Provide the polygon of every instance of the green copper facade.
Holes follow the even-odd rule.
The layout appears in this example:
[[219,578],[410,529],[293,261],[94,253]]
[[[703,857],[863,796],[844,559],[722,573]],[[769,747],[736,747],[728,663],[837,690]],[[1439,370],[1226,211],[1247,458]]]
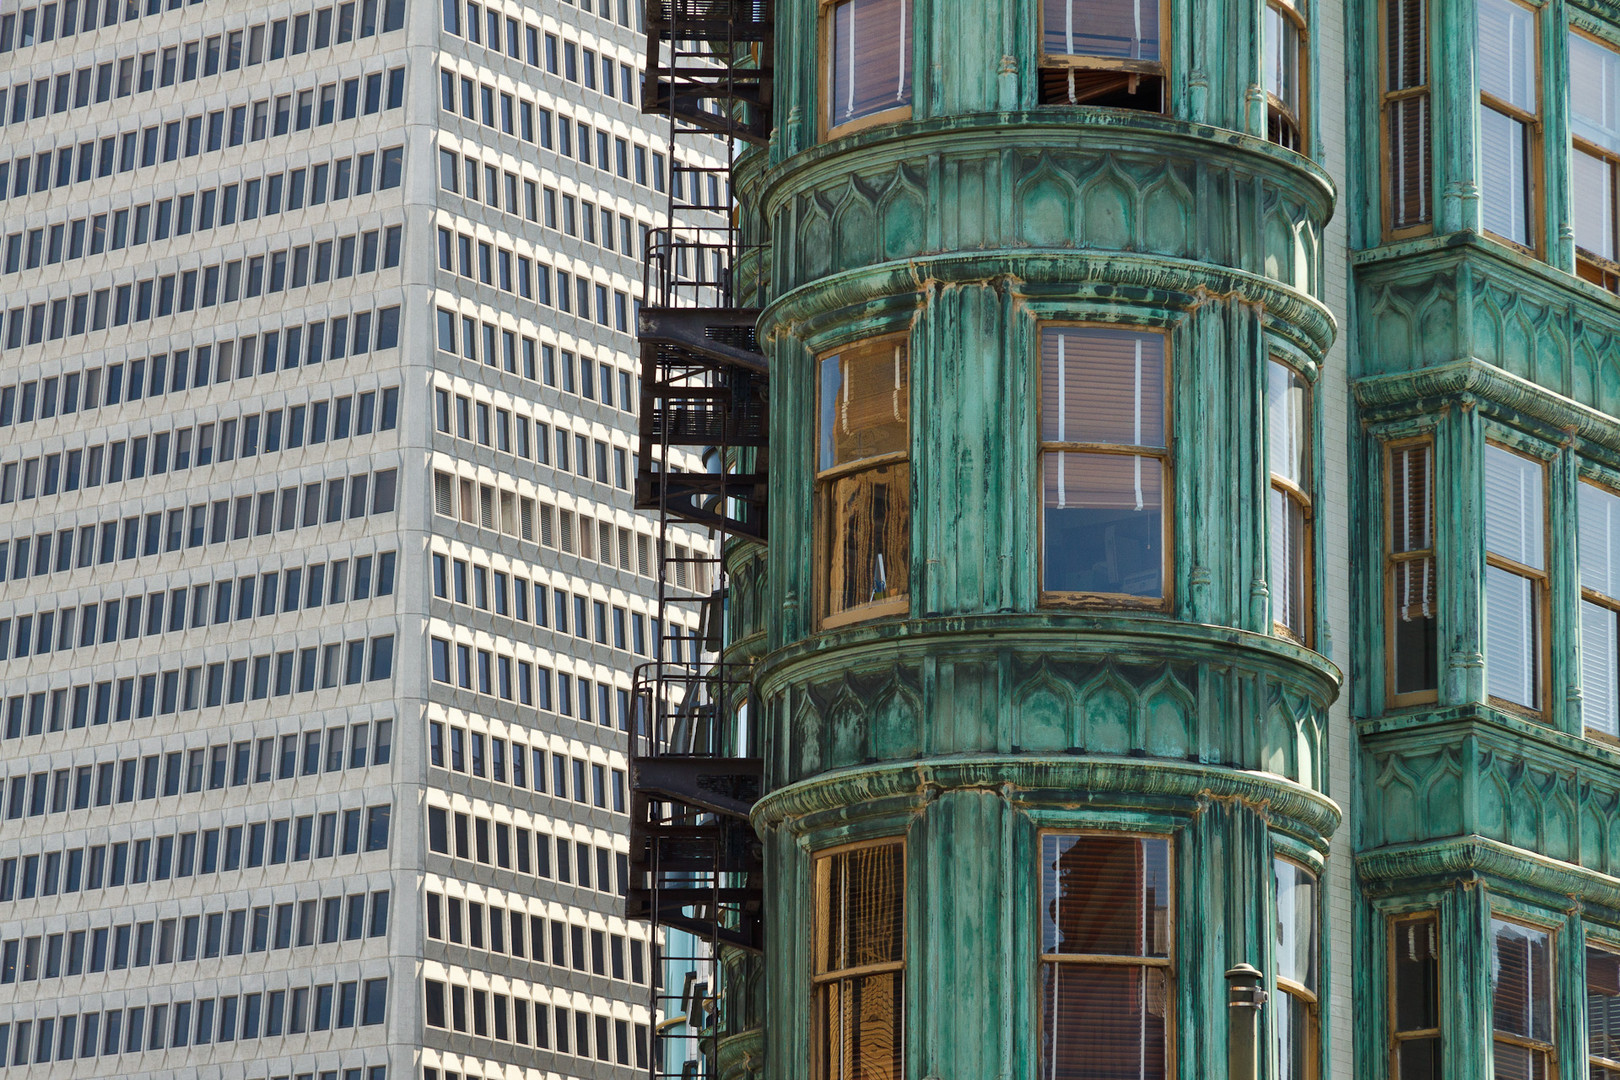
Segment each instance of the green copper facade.
[[[1297,151],[1269,140],[1264,0],[1164,0],[1161,111],[1050,103],[1052,90],[1039,0],[913,0],[906,8],[910,107],[828,135],[829,23],[841,5],[795,0],[776,9],[774,135],[738,166],[743,229],[762,246],[759,340],[770,364],[769,546],[733,542],[729,632],[733,659],[754,665],[745,739],[765,760],[766,788],[752,815],[766,852],[766,953],[730,955],[722,1074],[774,1080],[830,1075],[817,1042],[814,863],[819,853],[878,838],[905,838],[902,1063],[896,1080],[1089,1075],[1052,1069],[1042,1037],[1042,834],[1126,833],[1171,841],[1167,1077],[1228,1076],[1227,969],[1247,962],[1263,972],[1259,1077],[1581,1077],[1608,1013],[1588,1009],[1589,947],[1620,946],[1620,755],[1596,692],[1597,617],[1582,607],[1593,533],[1580,518],[1582,483],[1620,487],[1620,302],[1577,274],[1577,229],[1603,198],[1571,180],[1570,30],[1620,45],[1620,9],[1605,2],[1510,4],[1528,20],[1534,114],[1525,124],[1521,245],[1499,235],[1491,54],[1475,63],[1482,0],[1299,2],[1304,92]],[[1164,603],[1154,606],[1043,592],[1042,328],[1065,323],[1162,332],[1167,368]],[[817,452],[821,357],[890,334],[906,344],[910,523],[902,610],[828,626]],[[1540,470],[1542,564],[1530,576],[1533,704],[1493,695],[1511,660],[1505,607],[1490,608],[1491,445]],[[1308,623],[1282,634],[1266,381],[1278,361],[1308,384]],[[1303,1075],[1279,1051],[1278,859],[1317,875],[1319,1033]],[[1394,597],[1391,452],[1426,447],[1423,508],[1431,539],[1419,596]],[[1549,1019],[1516,1034],[1502,987],[1501,920],[1542,933]],[[1403,938],[1432,918],[1433,1024],[1392,1020],[1392,972]],[[1392,89],[1425,99],[1415,198],[1391,222],[1391,174],[1404,160],[1388,125]],[[1413,617],[1434,633],[1432,685],[1399,696],[1390,639]],[[1421,84],[1390,74],[1392,24],[1418,28]],[[1434,1072],[1397,1047],[1400,1026],[1436,1047]]]

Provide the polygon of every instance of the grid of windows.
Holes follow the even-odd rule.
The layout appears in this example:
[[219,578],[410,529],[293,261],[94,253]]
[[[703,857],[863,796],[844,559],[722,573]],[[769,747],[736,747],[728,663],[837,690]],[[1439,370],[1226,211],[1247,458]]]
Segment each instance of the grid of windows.
[[[646,1068],[648,1025],[634,1023],[634,1058],[632,1054],[632,1021],[594,1013],[585,999],[555,1004],[538,998],[545,992],[541,987],[522,986],[533,998],[465,986],[458,982],[427,979],[424,984],[425,1021],[429,1027],[594,1059],[606,1063]],[[459,1074],[430,1067],[424,1068],[424,1080],[451,1079]]]
[[218,874],[295,862],[387,850],[392,810],[387,804],[309,815],[311,844],[306,850],[296,842],[303,833],[302,817],[290,817],[186,832],[154,834],[81,847],[0,858],[0,902],[31,899]]
[[[645,237],[660,215],[637,202],[695,182],[717,154],[700,150],[676,163],[640,115],[633,5],[581,4],[558,25],[462,2],[439,49],[450,90],[425,157],[405,154],[403,29],[401,0],[317,0],[200,23],[174,17],[99,35],[102,0],[55,0],[0,12],[0,46],[17,74],[0,87],[0,122],[10,139],[1,171],[0,279],[18,286],[0,306],[0,501],[10,523],[0,537],[0,739],[14,751],[0,780],[0,817],[14,833],[0,848],[0,898],[22,916],[0,940],[0,1001],[24,986],[41,1000],[0,1020],[0,1066],[79,1057],[86,1023],[97,1027],[89,1054],[144,1052],[144,1068],[189,1068],[194,1047],[252,1080],[385,1080],[365,1062],[310,1057],[287,1069],[248,1040],[323,1032],[383,1019],[387,991],[366,972],[301,977],[298,947],[361,948],[361,957],[421,948],[395,938],[423,927],[393,917],[377,860],[393,843],[390,807],[362,794],[397,780],[394,665],[403,574],[396,531],[424,525],[441,534],[443,613],[491,613],[495,638],[441,637],[450,664],[464,656],[472,693],[429,679],[430,788],[471,784],[466,860],[428,856],[448,866],[524,875],[569,898],[557,911],[564,944],[512,930],[519,905],[440,890],[444,944],[475,968],[546,957],[599,983],[591,1006],[487,1013],[488,1037],[643,1068],[652,1042],[643,986],[656,977],[647,945],[611,925],[631,876],[619,832],[630,806],[621,740],[631,714],[629,667],[655,650],[696,654],[694,630],[649,619],[654,537],[630,507],[637,364],[626,352]],[[400,293],[396,280],[431,280],[436,246],[449,249],[453,351],[426,355],[443,374],[416,388],[396,376],[401,337],[437,330],[434,299]],[[241,955],[262,971],[199,993],[156,991],[181,964]],[[116,971],[129,992],[112,1012],[49,1005],[61,982]],[[503,562],[509,536],[573,556],[565,571]],[[430,432],[436,465],[412,471],[395,451],[398,429]],[[36,906],[67,896],[83,917],[30,924]],[[475,711],[523,693],[536,708],[499,721]],[[452,191],[431,186],[441,143],[454,158]],[[544,663],[522,654],[537,623],[554,641]],[[74,44],[27,54],[48,25]],[[506,811],[544,796],[547,819]],[[433,516],[446,475],[455,514]],[[706,589],[693,565],[681,564],[680,587]],[[464,593],[452,600],[457,562],[466,566]],[[209,899],[168,905],[171,889]],[[507,150],[545,149],[516,165]],[[141,908],[118,908],[133,886]]]

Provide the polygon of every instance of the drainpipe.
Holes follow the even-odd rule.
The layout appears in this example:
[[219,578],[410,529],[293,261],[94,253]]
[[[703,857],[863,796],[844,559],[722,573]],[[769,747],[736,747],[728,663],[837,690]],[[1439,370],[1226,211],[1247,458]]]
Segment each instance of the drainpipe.
[[1260,1011],[1268,996],[1261,985],[1263,977],[1261,971],[1246,963],[1241,963],[1226,972],[1228,984],[1228,1080],[1259,1080],[1258,1048]]

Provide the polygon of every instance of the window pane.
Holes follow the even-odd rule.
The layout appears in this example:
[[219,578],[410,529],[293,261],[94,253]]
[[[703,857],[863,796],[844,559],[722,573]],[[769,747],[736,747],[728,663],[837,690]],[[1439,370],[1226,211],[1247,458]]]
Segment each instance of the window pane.
[[1570,122],[1573,135],[1611,151],[1620,152],[1620,54],[1580,34],[1570,33],[1569,38]]
[[1264,74],[1267,91],[1283,105],[1295,119],[1299,118],[1300,68],[1300,38],[1298,26],[1273,3],[1265,8],[1265,45]]
[[1159,22],[1159,0],[1043,0],[1044,50],[1048,55],[1081,55],[1155,61],[1160,59]]
[[[813,937],[814,971],[819,975],[874,965],[901,965],[904,959],[904,846],[898,841],[860,848],[816,859],[814,873],[816,925]],[[901,1080],[904,1037],[904,971],[892,970],[821,982],[815,988],[816,1050],[820,1076],[829,1080]]]
[[[1588,1052],[1591,1057],[1620,1063],[1620,955],[1603,950],[1587,947],[1586,952],[1587,985],[1586,992],[1588,1027]],[[1594,1066],[1591,1076],[1601,1078],[1614,1072]]]
[[1539,708],[1537,611],[1538,601],[1536,584],[1530,579],[1496,566],[1486,568],[1486,672],[1488,694],[1530,708]]
[[1518,1046],[1497,1042],[1494,1047],[1493,1057],[1494,1067],[1493,1072],[1494,1080],[1548,1080],[1547,1059],[1545,1053]]
[[1433,546],[1433,513],[1431,469],[1432,447],[1427,444],[1400,448],[1391,452],[1391,552],[1396,553],[1430,550]]
[[1167,957],[1169,953],[1169,842],[1163,839],[1094,835],[1049,835],[1042,837],[1042,948],[1045,955],[1065,954]]
[[837,478],[826,485],[828,536],[828,614],[835,614],[863,605],[904,597],[908,594],[910,533],[910,468],[904,463],[863,470]]
[[868,965],[903,962],[904,921],[903,916],[904,887],[903,844],[888,843],[861,848],[816,860],[816,907],[824,920],[816,936],[815,973],[819,974]]
[[1277,1036],[1281,1080],[1306,1080],[1314,1075],[1313,1061],[1316,1051],[1316,1026],[1311,1004],[1285,991],[1278,993],[1276,1000],[1277,1014],[1275,1019]]
[[879,455],[908,452],[909,366],[905,341],[895,339],[852,346],[821,360],[819,469],[824,470]]
[[1308,586],[1306,580],[1308,534],[1304,509],[1299,502],[1283,491],[1274,488],[1270,491],[1269,508],[1270,551],[1271,562],[1269,583],[1273,609],[1273,620],[1301,638],[1305,637],[1307,616],[1306,598]]
[[1528,130],[1525,124],[1491,108],[1481,106],[1479,164],[1482,225],[1486,230],[1518,244],[1529,246],[1527,165],[1528,157]]
[[1044,555],[1043,586],[1046,590],[1120,594],[1147,597],[1163,597],[1163,463],[1151,457],[1073,452],[1050,452],[1043,455],[1044,491]]
[[1612,169],[1609,163],[1575,148],[1572,152],[1571,191],[1579,194],[1570,203],[1575,241],[1578,247],[1599,257],[1611,260],[1615,259]]
[[1427,0],[1386,0],[1385,22],[1386,26],[1385,89],[1391,91],[1420,87],[1428,84],[1426,25]]
[[1495,1032],[1546,1043],[1553,1041],[1551,1017],[1551,940],[1547,931],[1493,918],[1491,975],[1493,1028]]
[[1620,497],[1589,483],[1582,482],[1578,487],[1578,561],[1581,586],[1606,596],[1620,598]]
[[1268,361],[1267,403],[1268,437],[1271,472],[1304,489],[1308,489],[1308,435],[1309,405],[1308,388],[1303,378],[1285,365],[1274,361]]
[[821,1074],[829,1080],[902,1080],[902,1046],[904,998],[903,973],[895,972],[837,981],[818,987]]
[[1439,1027],[1438,996],[1438,928],[1436,918],[1431,917],[1399,922],[1392,925],[1393,972],[1394,982],[1393,1020],[1395,1032],[1433,1031]]
[[1315,875],[1288,860],[1278,859],[1274,861],[1276,895],[1276,937],[1277,977],[1297,983],[1314,992],[1317,986],[1318,954],[1318,884]]
[[1430,100],[1427,92],[1420,95],[1391,102],[1389,117],[1391,208],[1392,226],[1398,229],[1426,223],[1430,217]]
[[1617,638],[1617,617],[1615,611],[1583,600],[1581,607],[1581,642],[1582,714],[1585,728],[1620,738],[1620,670],[1620,642]]
[[1536,69],[1534,12],[1510,0],[1479,0],[1477,36],[1477,71],[1481,90],[1524,112],[1536,113]]
[[1081,327],[1047,327],[1042,334],[1042,441],[1080,442],[1157,447],[1165,446],[1165,337],[1159,334]]
[[1161,968],[1063,963],[1042,964],[1042,1080],[1158,1080],[1166,1074],[1166,1016],[1169,1006],[1166,972]]
[[1541,464],[1493,445],[1488,445],[1485,452],[1484,471],[1486,549],[1491,553],[1537,569],[1543,568],[1543,469]]
[[834,6],[828,40],[830,76],[829,95],[829,127],[834,127],[869,115],[909,105],[911,98],[911,0],[844,0]]

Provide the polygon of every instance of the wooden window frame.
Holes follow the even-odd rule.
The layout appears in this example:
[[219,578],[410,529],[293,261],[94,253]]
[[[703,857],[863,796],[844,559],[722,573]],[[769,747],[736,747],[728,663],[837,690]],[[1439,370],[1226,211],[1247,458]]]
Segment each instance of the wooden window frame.
[[[829,630],[884,617],[910,614],[910,583],[911,559],[908,553],[906,591],[901,597],[855,606],[836,613],[829,613],[831,593],[831,518],[828,495],[833,482],[858,473],[899,464],[910,464],[911,411],[908,399],[906,429],[907,449],[860,459],[814,472],[814,518],[815,607],[819,628]],[[899,331],[853,340],[815,354],[814,368],[818,374],[822,361],[853,347],[895,342],[904,344],[908,392],[911,385],[912,352],[909,331]],[[815,432],[819,447],[820,384],[818,376],[816,393],[817,417]],[[911,520],[908,516],[908,548],[914,538],[911,532]]]
[[[1170,115],[1171,66],[1167,48],[1171,40],[1170,0],[1150,0],[1158,7],[1159,47],[1160,58],[1155,61],[1136,60],[1079,53],[1047,53],[1046,48],[1046,0],[1034,0],[1036,8],[1035,28],[1038,77],[1048,71],[1066,70],[1071,74],[1082,71],[1119,72],[1137,77],[1146,76],[1159,78],[1161,82],[1161,104],[1155,115]],[[1041,103],[1046,107],[1088,107],[1083,103]],[[1134,93],[1136,77],[1130,82]]]
[[837,7],[852,0],[817,0],[818,48],[820,52],[817,125],[821,142],[856,133],[875,126],[902,122],[912,117],[916,96],[916,70],[915,53],[916,37],[915,0],[901,0],[909,21],[902,32],[903,48],[911,52],[911,83],[910,96],[905,104],[866,115],[838,124],[832,123],[831,112],[834,62],[833,47],[834,14]]
[[[1315,527],[1314,514],[1315,502],[1312,495],[1275,471],[1268,456],[1269,488],[1303,509],[1304,530],[1301,545],[1303,593],[1303,634],[1299,634],[1275,618],[1276,608],[1273,600],[1273,633],[1314,649],[1315,633]],[[1300,381],[1305,391],[1305,410],[1307,429],[1305,443],[1305,482],[1313,484],[1317,455],[1315,451],[1317,426],[1315,417],[1316,387],[1299,369],[1277,354],[1272,353],[1266,363],[1279,365]],[[1266,421],[1269,443],[1270,419],[1269,410]],[[1273,580],[1278,572],[1274,566],[1270,572]]]
[[[1550,644],[1552,595],[1550,565],[1545,565],[1539,570],[1489,551],[1485,534],[1486,510],[1481,499],[1481,539],[1487,569],[1494,567],[1532,581],[1535,588],[1536,613],[1534,617],[1537,640],[1534,655],[1536,665],[1535,678],[1538,706],[1526,706],[1488,693],[1490,657],[1486,656],[1488,701],[1494,706],[1539,721],[1546,721],[1551,706],[1550,667]],[[1543,564],[1551,564],[1548,557],[1551,535],[1550,509],[1551,497],[1549,464],[1547,460],[1500,440],[1488,438],[1486,444],[1536,465],[1541,471],[1541,543]],[[1486,588],[1482,578],[1480,584],[1482,599]],[[1485,622],[1488,626],[1489,614],[1486,610]]]
[[1441,927],[1438,910],[1407,912],[1389,916],[1385,921],[1386,933],[1385,963],[1386,967],[1386,1019],[1389,1037],[1389,1080],[1402,1080],[1400,1073],[1400,1054],[1404,1042],[1430,1039],[1443,1040],[1442,1027],[1437,1027],[1399,1031],[1397,1017],[1398,997],[1395,960],[1398,941],[1397,934],[1402,924],[1427,923],[1432,925],[1435,938],[1436,987],[1435,1018],[1440,1020],[1439,1001],[1444,975],[1442,964],[1443,951],[1440,945]]
[[[1529,187],[1525,206],[1527,242],[1522,243],[1489,230],[1481,219],[1479,226],[1480,234],[1506,246],[1538,258],[1543,251],[1545,206],[1544,147],[1543,115],[1545,111],[1541,49],[1542,42],[1541,9],[1518,0],[1501,0],[1529,12],[1534,33],[1531,47],[1535,62],[1533,81],[1536,96],[1534,113],[1528,113],[1480,89],[1476,93],[1476,110],[1488,109],[1525,125],[1528,138],[1526,152],[1524,181]],[[1483,164],[1476,144],[1475,160],[1483,178]],[[1478,52],[1476,44],[1473,58],[1477,69]],[[1476,116],[1476,131],[1480,127]]]
[[[1611,1072],[1620,1072],[1620,1058],[1608,1058],[1591,1053],[1592,1039],[1588,1030],[1586,1059],[1588,1063],[1587,1075],[1592,1075],[1594,1069],[1602,1069]],[[1620,963],[1620,945],[1597,939],[1588,935],[1583,943],[1585,953],[1598,952],[1614,957]],[[1583,988],[1587,1018],[1592,1016],[1590,984],[1590,963],[1589,958],[1585,965],[1585,975]]]
[[[822,988],[846,979],[885,974],[901,974],[903,989],[910,943],[910,920],[907,916],[907,890],[910,872],[907,863],[908,844],[905,835],[892,835],[834,846],[815,852],[811,860],[811,1020],[810,1027],[812,1052],[811,1075],[818,1080],[834,1080],[831,1063],[821,1060],[820,1048],[825,1041],[821,1018],[824,1010],[820,1006]],[[901,914],[900,961],[816,972],[816,944],[827,931],[828,913],[817,891],[816,880],[822,861],[858,851],[887,846],[898,847],[901,874],[898,891]],[[907,1017],[902,996],[902,1010],[895,1028],[896,1044],[900,1052],[903,1077],[905,1065],[905,1037]]]
[[[1309,27],[1298,0],[1265,0],[1265,8],[1278,11],[1280,18],[1293,24],[1297,35],[1298,54],[1296,58],[1299,103],[1297,116],[1291,111],[1267,89],[1267,140],[1301,155],[1309,155],[1310,127],[1308,117],[1310,110],[1312,82],[1310,75],[1310,46]],[[1271,137],[1271,115],[1273,111],[1292,121],[1299,145],[1291,147],[1279,140]]]
[[[1429,53],[1431,22],[1429,0],[1420,0],[1422,15],[1422,39],[1419,48],[1426,80],[1418,85],[1391,90],[1389,60],[1394,28],[1390,25],[1388,0],[1379,6],[1380,167],[1384,172],[1381,184],[1381,232],[1387,242],[1432,233],[1435,213],[1433,183],[1432,87],[1433,71]],[[1427,213],[1424,220],[1404,226],[1395,226],[1395,185],[1399,172],[1394,156],[1393,113],[1402,102],[1419,99],[1428,101],[1428,121],[1422,151],[1425,162],[1425,181],[1430,189],[1423,195]]]
[[[1576,245],[1575,275],[1612,293],[1620,293],[1620,151],[1609,150],[1584,140],[1574,134],[1572,118],[1570,135],[1571,149],[1602,161],[1609,171],[1611,202],[1611,238],[1617,257],[1606,259]],[[1580,37],[1613,54],[1620,60],[1620,47],[1594,34],[1571,25],[1566,32],[1566,50],[1569,37]]]
[[[1168,329],[1128,324],[1050,319],[1038,321],[1034,335],[1037,415],[1035,424],[1039,546],[1035,557],[1040,607],[1129,609],[1168,612],[1174,609],[1174,422],[1173,402],[1175,363],[1172,336]],[[1161,569],[1162,597],[1140,597],[1127,594],[1050,590],[1045,587],[1045,558],[1046,544],[1044,480],[1044,458],[1047,453],[1076,452],[1158,458],[1162,468],[1161,495]],[[1162,336],[1164,345],[1163,421],[1165,445],[1160,449],[1126,444],[1043,441],[1039,405],[1044,396],[1043,336],[1048,329],[1096,329]]]
[[[1395,624],[1399,617],[1395,588],[1397,564],[1428,558],[1432,567],[1435,619],[1439,619],[1440,576],[1438,560],[1438,516],[1435,512],[1435,485],[1437,471],[1436,442],[1431,433],[1387,442],[1383,446],[1384,483],[1383,502],[1384,541],[1383,546],[1385,610],[1385,696],[1391,707],[1398,708],[1437,702],[1440,677],[1437,655],[1436,688],[1402,693],[1397,692],[1396,671]],[[1420,447],[1428,451],[1428,502],[1431,531],[1429,548],[1394,552],[1395,478],[1394,466],[1396,453]],[[1436,651],[1439,646],[1439,629],[1436,625]]]
[[[1112,954],[1047,954],[1037,941],[1036,990],[1034,996],[1037,1004],[1041,1001],[1045,970],[1048,965],[1079,964],[1098,966],[1153,968],[1165,971],[1165,1078],[1176,1075],[1177,1029],[1177,904],[1179,885],[1176,869],[1176,844],[1173,836],[1163,833],[1055,827],[1039,829],[1036,836],[1037,868],[1044,878],[1044,842],[1049,837],[1095,837],[1159,841],[1165,844],[1168,885],[1166,938],[1168,955],[1164,957],[1123,956]],[[1038,905],[1035,925],[1039,926],[1039,913],[1049,901],[1042,880],[1032,892]],[[1041,1046],[1040,1018],[1037,1014],[1035,1046]],[[1037,1049],[1036,1053],[1041,1069],[1050,1064]]]
[[[1301,1075],[1290,1080],[1316,1080],[1320,1076],[1321,1038],[1320,991],[1311,989],[1294,980],[1284,978],[1279,972],[1275,981],[1279,992],[1303,1004],[1309,1021],[1308,1041],[1305,1056],[1305,1072]],[[1287,864],[1307,873],[1314,883],[1315,905],[1312,912],[1312,931],[1317,943],[1317,976],[1320,984],[1321,972],[1322,898],[1322,874],[1316,870],[1295,859],[1280,854],[1274,856],[1274,861]],[[1279,1077],[1285,1075],[1285,1065],[1279,1060]]]
[[[1548,941],[1548,955],[1551,972],[1548,979],[1548,1010],[1552,1020],[1552,1041],[1546,1042],[1498,1031],[1492,1019],[1490,1046],[1493,1054],[1498,1043],[1520,1048],[1545,1055],[1547,1078],[1559,1077],[1559,1050],[1557,1042],[1558,961],[1559,933],[1557,928],[1543,925],[1526,919],[1504,915],[1493,910],[1490,914],[1486,959],[1490,960],[1496,950],[1494,923],[1501,922],[1544,933]],[[1489,1003],[1494,1015],[1495,990],[1486,983],[1490,992]]]

